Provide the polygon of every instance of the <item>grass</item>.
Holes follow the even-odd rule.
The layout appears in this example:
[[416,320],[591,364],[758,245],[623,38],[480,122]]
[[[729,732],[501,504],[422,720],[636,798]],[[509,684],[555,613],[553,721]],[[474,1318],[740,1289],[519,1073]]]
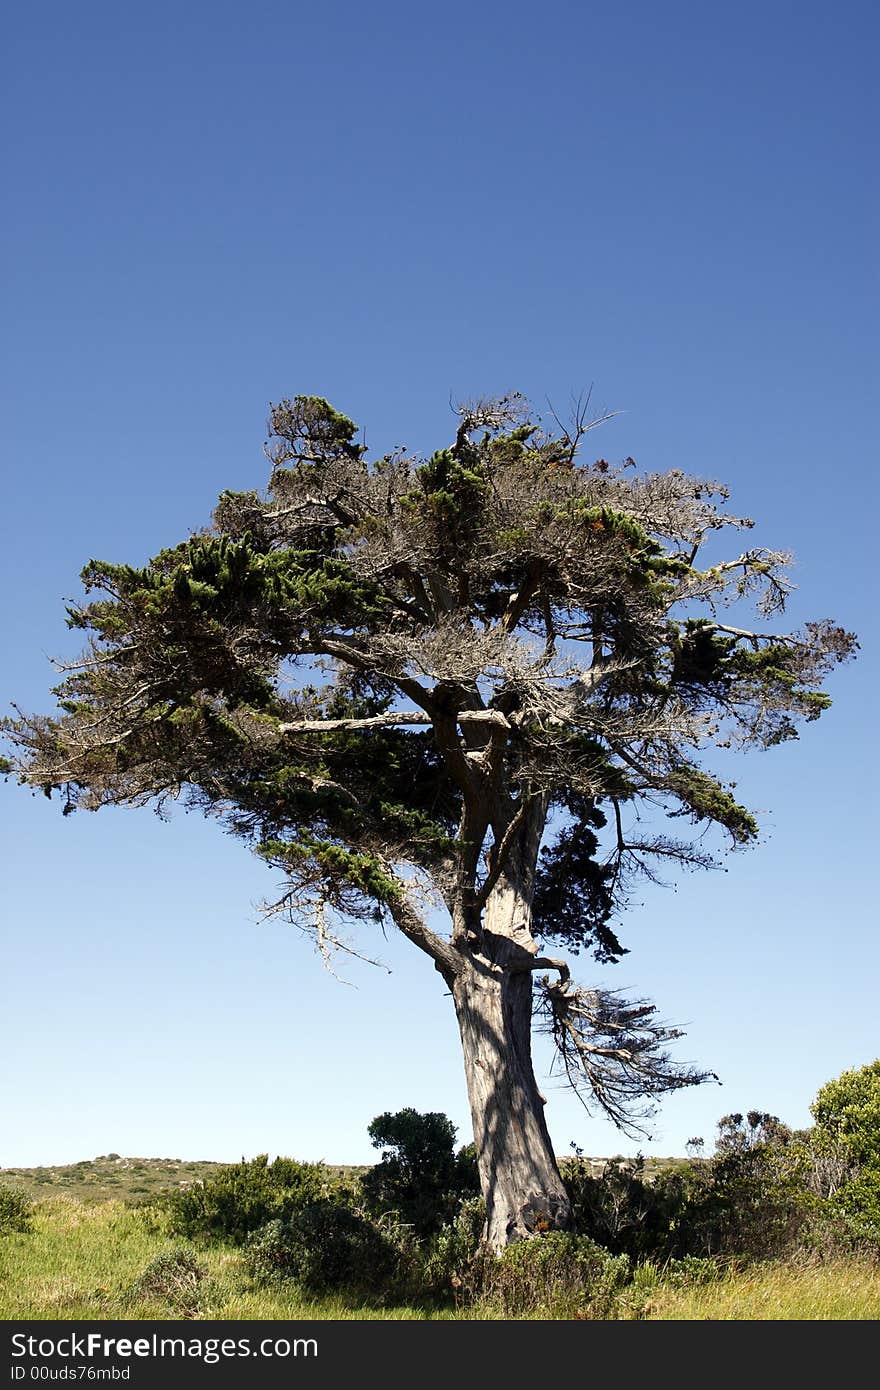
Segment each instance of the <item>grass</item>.
[[181,1304],[172,1297],[129,1297],[129,1290],[156,1256],[176,1251],[182,1243],[168,1233],[162,1214],[153,1208],[133,1209],[114,1199],[91,1206],[61,1194],[38,1202],[30,1233],[0,1236],[0,1320],[57,1320],[120,1319],[145,1320],[193,1317],[236,1320],[248,1319],[355,1318],[368,1317],[425,1318],[426,1310],[415,1308],[354,1308],[339,1300],[311,1301],[285,1291],[269,1291],[252,1285],[243,1268],[239,1252],[232,1247],[214,1246],[194,1252],[207,1274],[190,1302]]
[[807,1266],[788,1263],[773,1263],[756,1266],[744,1272],[732,1273],[710,1284],[688,1289],[677,1289],[661,1282],[652,1290],[643,1314],[650,1320],[876,1320],[880,1317],[880,1266],[853,1260],[838,1260]]
[[[168,1191],[205,1180],[224,1165],[214,1161],[187,1161],[176,1159],[124,1157],[114,1153],[73,1164],[27,1168],[0,1168],[0,1184],[22,1191],[32,1200],[54,1195],[66,1195],[88,1204],[116,1199],[132,1205],[149,1205]],[[339,1175],[363,1172],[364,1167],[327,1165],[329,1171]]]
[[167,1159],[124,1158],[115,1153],[68,1165],[0,1169],[0,1183],[20,1190],[33,1200],[56,1194],[72,1196],[85,1203],[103,1202],[114,1198],[134,1204],[146,1204],[167,1190],[205,1179],[222,1166],[216,1162]]
[[[461,1310],[442,1304],[371,1306],[337,1297],[309,1300],[292,1289],[269,1289],[254,1284],[245,1271],[239,1250],[218,1244],[192,1251],[205,1277],[184,1288],[146,1294],[133,1288],[155,1258],[180,1250],[181,1241],[169,1233],[163,1213],[155,1207],[132,1208],[115,1198],[95,1205],[61,1194],[38,1201],[30,1233],[0,1236],[0,1320],[158,1320],[197,1318],[201,1320],[350,1320],[499,1319],[502,1313],[488,1304]],[[676,1287],[651,1267],[640,1271],[614,1311],[618,1318],[653,1320],[877,1320],[880,1316],[880,1266],[847,1260],[817,1265],[764,1265],[726,1275],[699,1287]]]

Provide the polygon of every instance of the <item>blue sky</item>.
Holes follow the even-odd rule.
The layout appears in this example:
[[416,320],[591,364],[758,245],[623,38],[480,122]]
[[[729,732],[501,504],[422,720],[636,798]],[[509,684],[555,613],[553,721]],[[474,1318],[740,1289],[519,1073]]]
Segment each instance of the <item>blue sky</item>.
[[[621,932],[632,953],[610,974],[581,961],[580,972],[647,994],[689,1033],[678,1054],[717,1071],[724,1082],[669,1099],[646,1151],[677,1153],[730,1110],[763,1109],[801,1125],[822,1082],[877,1055],[875,716],[876,381],[877,363],[876,7],[863,3],[461,5],[152,4],[139,10],[86,0],[82,5],[34,4],[7,16],[3,90],[4,503],[2,704],[49,710],[50,657],[75,653],[62,608],[90,556],[137,563],[204,523],[220,490],[262,485],[267,404],[298,391],[322,394],[364,426],[370,450],[436,448],[452,435],[451,397],[516,390],[559,407],[593,382],[594,402],[623,412],[602,431],[600,452],[653,470],[678,467],[728,482],[735,510],[757,517],[756,541],[795,550],[793,622],[831,615],[861,635],[861,658],[832,679],[835,707],[796,744],[740,760],[739,794],[764,816],[762,845],[728,860],[727,871],[640,893]],[[180,814],[166,825],[144,810],[72,816],[10,784],[0,790],[5,865],[0,1097],[0,1165],[70,1162],[103,1153],[230,1159],[265,1151],[337,1162],[369,1162],[368,1121],[402,1105],[445,1112],[471,1138],[454,1017],[438,976],[406,942],[375,942],[392,974],[341,961],[345,984],[329,976],[295,929],[257,924],[256,903],[274,889],[272,874],[211,824]],[[548,1116],[557,1151],[634,1152],[609,1124],[589,1117],[550,1080]]]

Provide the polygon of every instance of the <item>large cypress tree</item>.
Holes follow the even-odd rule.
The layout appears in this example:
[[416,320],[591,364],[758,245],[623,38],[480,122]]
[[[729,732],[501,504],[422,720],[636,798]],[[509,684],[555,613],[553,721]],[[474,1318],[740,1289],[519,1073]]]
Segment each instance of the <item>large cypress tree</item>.
[[[721,826],[735,845],[756,837],[755,819],[702,763],[710,745],[769,746],[796,737],[798,720],[814,720],[829,703],[820,682],[856,646],[853,636],[827,620],[793,633],[776,630],[788,591],[783,555],[755,546],[719,559],[719,532],[752,524],[725,515],[725,489],[678,472],[640,476],[632,463],[582,462],[587,413],[544,432],[518,395],[461,407],[455,439],[425,461],[397,451],[371,464],[353,423],[320,398],[296,397],[272,408],[267,492],[222,493],[210,527],[141,567],[92,561],[81,572],[88,600],[69,610],[69,624],[88,633],[87,649],[56,689],[61,714],[5,720],[21,780],[62,797],[64,811],[183,798],[218,817],[284,875],[286,891],[272,909],[312,928],[321,951],[331,951],[343,925],[391,922],[435,965],[451,991],[458,1019],[491,1245],[495,1247],[570,1220],[530,1056],[534,1023],[552,1033],[571,1080],[620,1125],[631,1123],[662,1093],[706,1078],[673,1062],[665,1048],[678,1032],[658,1022],[652,1004],[573,983],[566,960],[546,953],[549,942],[611,962],[623,951],[612,923],[633,876],[664,862],[709,863],[701,842],[640,829],[663,809],[680,824]],[[752,598],[760,615],[756,624],[733,625],[727,604]]]

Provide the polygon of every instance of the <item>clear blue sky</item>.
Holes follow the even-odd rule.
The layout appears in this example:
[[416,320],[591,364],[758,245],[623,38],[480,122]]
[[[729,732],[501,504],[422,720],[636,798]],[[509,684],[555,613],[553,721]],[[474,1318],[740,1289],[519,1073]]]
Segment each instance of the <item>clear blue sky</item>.
[[[677,466],[727,481],[737,510],[758,518],[757,540],[796,551],[794,621],[831,615],[861,634],[861,659],[832,680],[835,707],[796,744],[741,760],[739,794],[764,815],[762,845],[730,859],[727,874],[682,878],[676,891],[646,890],[621,928],[631,952],[614,971],[579,970],[653,996],[663,1015],[689,1029],[678,1056],[717,1070],[725,1085],[681,1094],[664,1104],[649,1151],[673,1154],[731,1110],[766,1109],[799,1126],[822,1082],[877,1055],[876,811],[877,129],[878,9],[870,3],[617,4],[163,3],[134,7],[89,1],[18,6],[6,16],[3,83],[4,481],[2,705],[49,710],[50,657],[74,654],[62,611],[89,556],[137,563],[204,523],[221,489],[261,486],[267,403],[297,392],[322,394],[364,426],[370,450],[435,448],[452,435],[449,398],[514,389],[561,406],[592,381],[596,403],[623,411],[601,434],[601,452],[654,470]],[[0,1108],[0,1166],[74,1161],[104,1153],[231,1159],[264,1151],[338,1162],[371,1160],[366,1124],[382,1109],[444,1110],[471,1138],[454,1017],[438,975],[406,942],[374,942],[393,974],[340,963],[349,985],[329,977],[296,930],[257,924],[255,904],[274,889],[273,875],[209,822],[124,810],[72,816],[10,784],[0,788],[4,856]],[[559,1153],[573,1141],[594,1155],[636,1149],[548,1082],[548,1118]]]

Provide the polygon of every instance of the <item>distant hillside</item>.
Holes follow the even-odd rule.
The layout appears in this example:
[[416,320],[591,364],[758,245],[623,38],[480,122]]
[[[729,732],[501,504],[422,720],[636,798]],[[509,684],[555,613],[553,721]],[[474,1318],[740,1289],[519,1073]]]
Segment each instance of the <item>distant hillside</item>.
[[[134,1205],[144,1205],[162,1193],[207,1178],[224,1164],[214,1161],[187,1161],[176,1159],[125,1157],[112,1153],[73,1164],[24,1168],[0,1168],[0,1184],[20,1189],[33,1199],[59,1194],[66,1194],[86,1203],[95,1203],[115,1199]],[[682,1161],[674,1158],[648,1158],[645,1167],[645,1176],[650,1179],[663,1169]],[[327,1165],[332,1171],[354,1173],[366,1171],[366,1165]],[[608,1159],[584,1157],[596,1177],[600,1175]],[[572,1157],[564,1154],[561,1159]]]
[[95,1203],[115,1198],[136,1205],[148,1202],[160,1193],[206,1178],[221,1166],[218,1162],[152,1158],[126,1158],[116,1154],[108,1154],[73,1164],[30,1168],[0,1168],[0,1183],[21,1189],[34,1199],[62,1193],[84,1202]]

